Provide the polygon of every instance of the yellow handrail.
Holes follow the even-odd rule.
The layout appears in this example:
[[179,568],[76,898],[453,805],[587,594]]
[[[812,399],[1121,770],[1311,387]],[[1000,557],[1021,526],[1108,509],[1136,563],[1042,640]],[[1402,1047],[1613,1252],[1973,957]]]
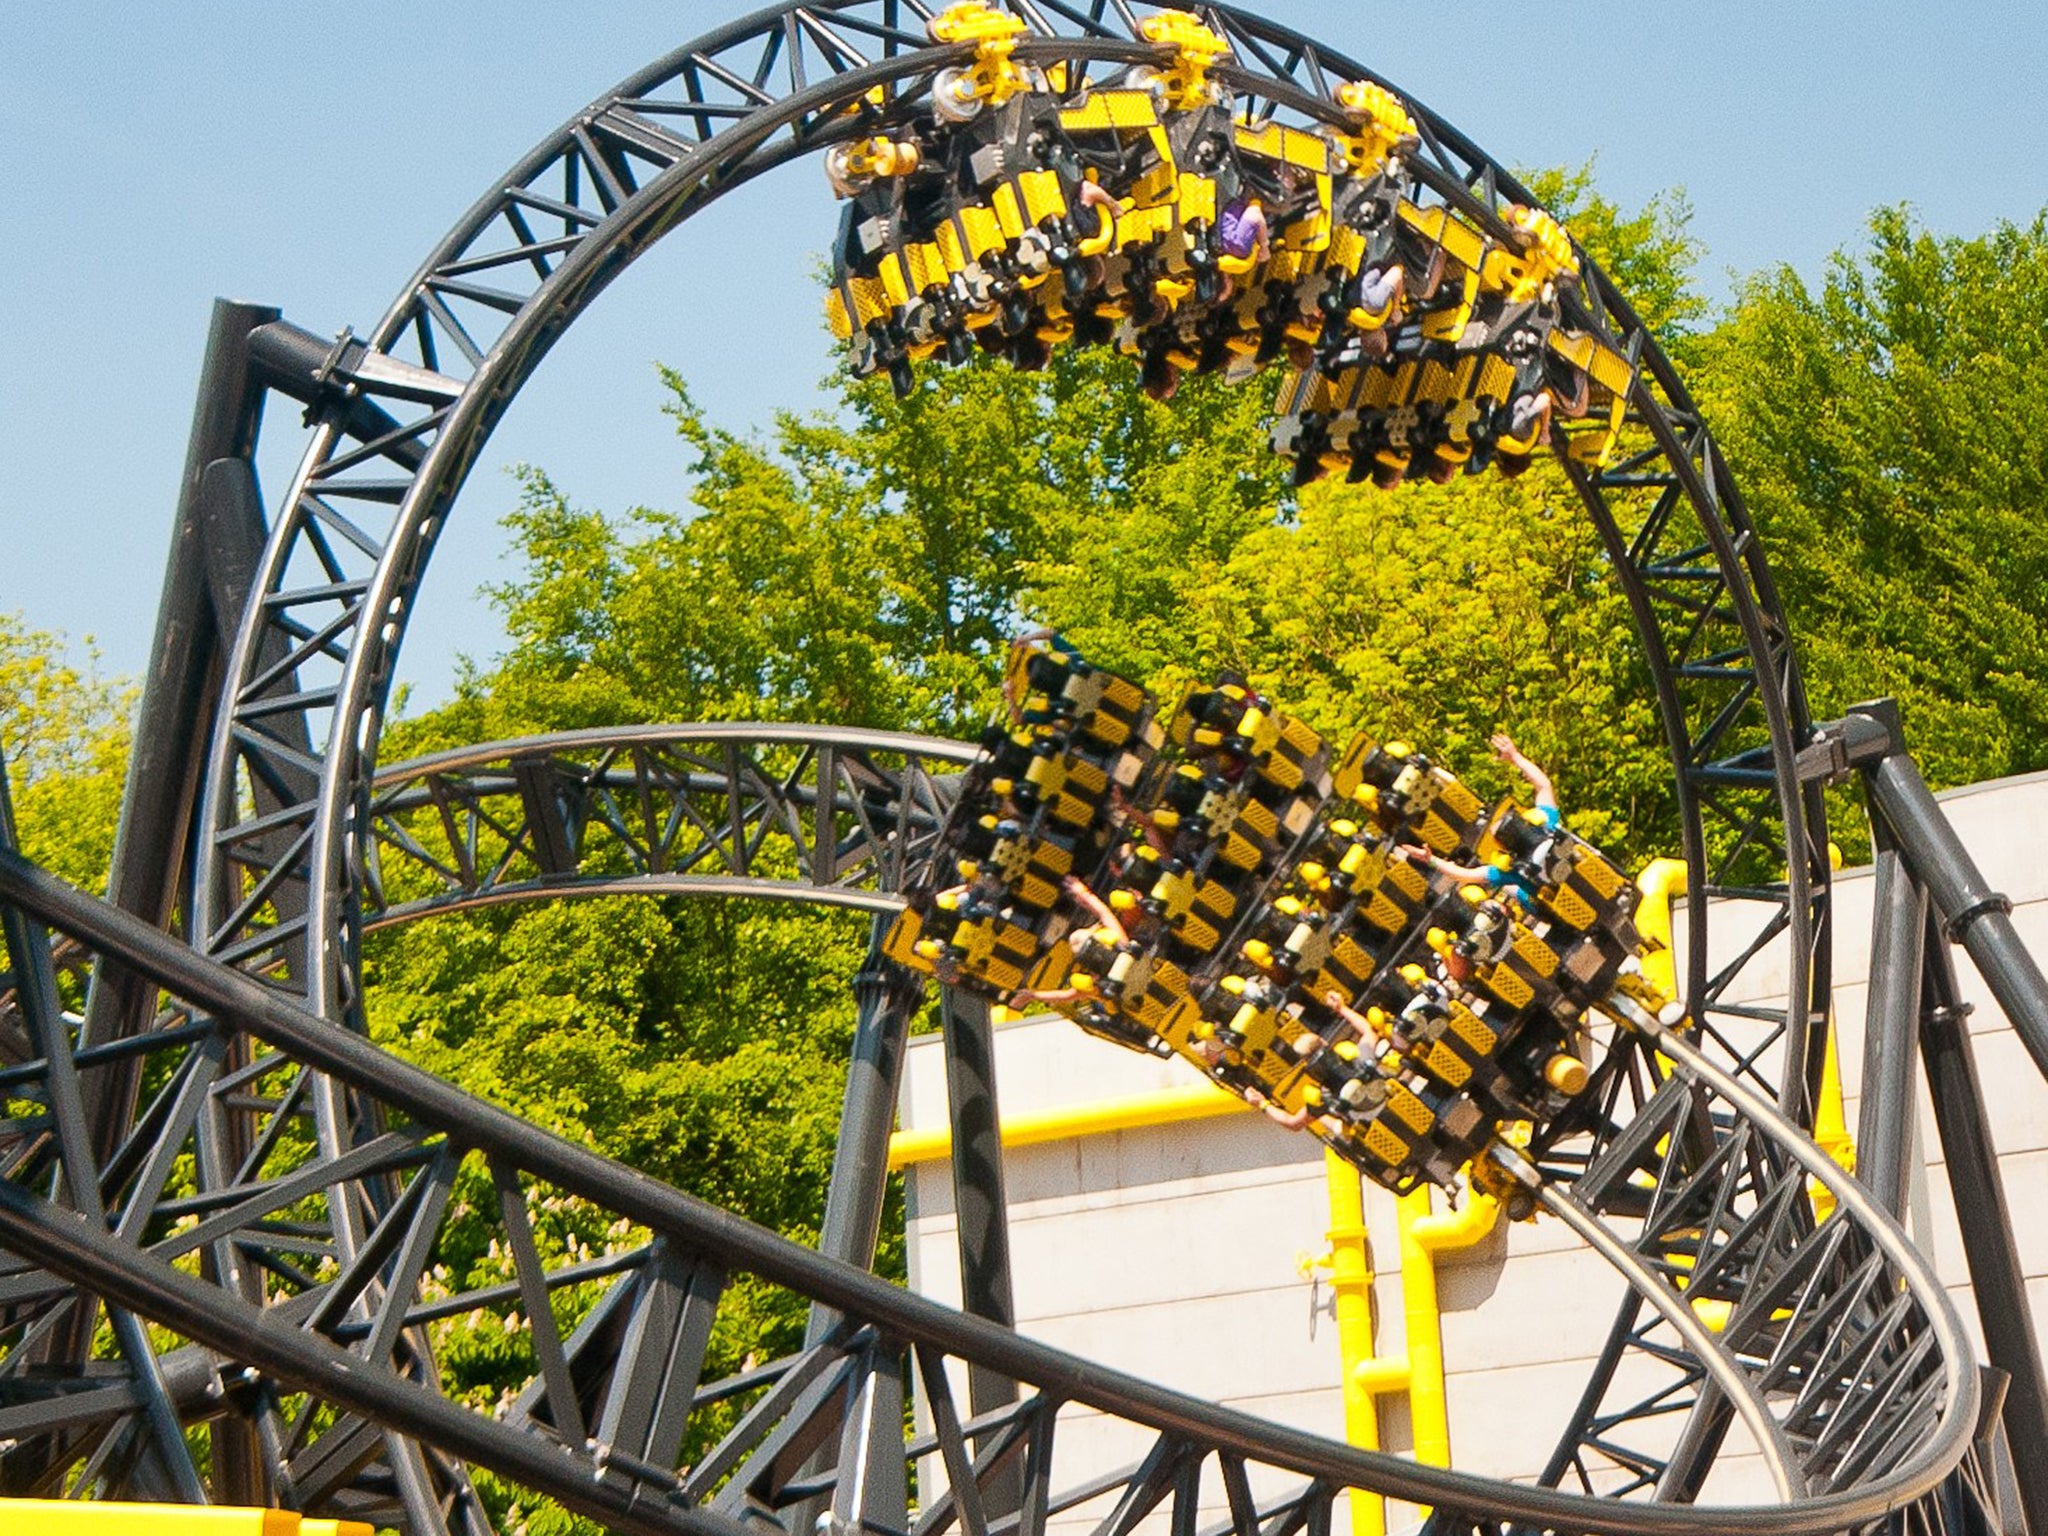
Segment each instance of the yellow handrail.
[[373,1526],[363,1522],[305,1517],[295,1512],[273,1509],[213,1507],[71,1500],[0,1500],[0,1526],[10,1536],[373,1536]]
[[[1008,1149],[1119,1131],[1176,1123],[1247,1111],[1251,1107],[1234,1095],[1204,1080],[1190,1085],[1109,1099],[1092,1101],[1003,1119],[1000,1125],[1001,1146]],[[889,1143],[888,1164],[892,1172],[917,1163],[949,1158],[953,1143],[949,1126],[895,1132]]]

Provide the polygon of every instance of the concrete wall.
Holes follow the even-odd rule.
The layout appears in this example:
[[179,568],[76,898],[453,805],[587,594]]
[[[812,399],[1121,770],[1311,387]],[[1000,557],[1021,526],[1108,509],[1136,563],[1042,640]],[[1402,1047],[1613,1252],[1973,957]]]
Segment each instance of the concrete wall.
[[[2048,1088],[1967,956],[1958,948],[1954,952],[1962,994],[1973,1006],[1971,1033],[2037,1324],[2048,1332]],[[2014,926],[2036,956],[2048,962],[2048,773],[1954,789],[1937,798],[1992,889],[2012,899]],[[1836,880],[1835,998],[1847,1119],[1854,1129],[1860,1097],[1873,884],[1869,868],[1843,870]],[[1950,1284],[1966,1320],[1976,1325],[1946,1171],[1922,1080],[1917,1087],[1924,1156],[1914,1188],[1910,1227]],[[1744,972],[1738,1000],[1781,997],[1784,983],[1783,947],[1775,947]],[[1716,916],[1715,950],[1725,942]]]
[[[1342,1439],[1338,1349],[1329,1288],[1302,1263],[1327,1251],[1327,1187],[1321,1147],[1249,1113],[1017,1149],[1006,1155],[1019,1329],[1034,1337],[1205,1398]],[[1454,1462],[1463,1470],[1533,1480],[1575,1405],[1625,1287],[1552,1222],[1503,1227],[1477,1248],[1438,1262]],[[1964,993],[1979,1005],[1971,1021],[2037,1317],[2048,1324],[2048,1090],[1960,951]],[[1116,1049],[1059,1020],[1025,1020],[997,1030],[997,1084],[1006,1117],[1188,1084],[1188,1069]],[[2020,932],[2048,956],[2048,774],[1952,791],[1942,802],[1994,888],[2011,895]],[[1837,883],[1836,1001],[1849,1125],[1855,1126],[1872,883],[1867,870],[1844,870]],[[960,1296],[948,1165],[915,1167],[908,1178],[911,1284],[954,1305]],[[1971,1317],[1960,1239],[1930,1121],[1926,1163],[1915,1183],[1912,1225]],[[1405,1349],[1393,1197],[1367,1185],[1379,1353]],[[1133,1461],[1146,1447],[1122,1428],[1076,1413],[1061,1454],[1063,1481]],[[943,1054],[936,1037],[912,1044],[899,1118],[906,1129],[942,1125],[946,1118]],[[1756,1460],[1733,1440],[1706,1494],[1719,1501],[1769,1497]],[[1744,971],[1735,1001],[1783,1000],[1783,950],[1772,946]],[[1733,953],[1753,935],[1761,912],[1717,908],[1712,926],[1713,960]],[[1404,1397],[1380,1399],[1381,1440],[1396,1451],[1411,1445]],[[1079,1514],[1059,1523],[1075,1531],[1093,1522]],[[1389,1526],[1399,1531],[1409,1511],[1393,1509]]]

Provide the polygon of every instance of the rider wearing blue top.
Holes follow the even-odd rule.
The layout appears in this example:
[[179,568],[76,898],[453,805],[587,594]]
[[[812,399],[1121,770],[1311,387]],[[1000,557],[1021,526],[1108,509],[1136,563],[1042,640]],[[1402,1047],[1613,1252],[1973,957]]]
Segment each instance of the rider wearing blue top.
[[[1472,872],[1472,883],[1482,884],[1491,895],[1505,890],[1525,905],[1535,899],[1536,891],[1533,883],[1519,864],[1510,862],[1504,867],[1493,862],[1480,866]],[[1449,867],[1439,864],[1439,868],[1449,871]]]
[[[1424,847],[1408,845],[1401,850],[1411,861],[1446,875],[1458,883],[1479,884],[1491,893],[1509,891],[1524,903],[1535,898],[1535,888],[1519,862],[1465,867],[1440,858]],[[1531,785],[1535,796],[1534,813],[1547,833],[1562,829],[1563,820],[1552,782],[1541,768],[1521,752],[1507,732],[1496,732],[1490,742],[1496,756],[1514,768]]]

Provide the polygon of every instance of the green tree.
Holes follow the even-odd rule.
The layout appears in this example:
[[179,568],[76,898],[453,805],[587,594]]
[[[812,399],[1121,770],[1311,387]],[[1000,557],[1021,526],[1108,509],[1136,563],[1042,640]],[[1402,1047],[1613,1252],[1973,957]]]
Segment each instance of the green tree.
[[0,613],[0,756],[5,760],[25,854],[75,884],[97,892],[104,889],[117,825],[130,738],[130,689],[98,675],[97,654],[88,647],[84,668],[67,661],[63,635],[31,628],[21,615]]
[[1489,737],[1503,728],[1552,773],[1575,830],[1618,853],[1638,860],[1675,838],[1661,738],[1645,667],[1632,645],[1614,643],[1630,627],[1625,603],[1608,576],[1599,541],[1560,474],[1544,466],[1510,482],[1490,475],[1449,487],[1411,486],[1390,494],[1365,486],[1320,484],[1304,492],[1298,520],[1254,531],[1225,562],[1220,581],[1193,610],[1193,628],[1214,660],[1236,667],[1341,745],[1356,728],[1421,745],[1491,795],[1515,791],[1520,782],[1490,756]]
[[1773,554],[1817,713],[1832,714],[1861,698],[1890,693],[1900,699],[1916,755],[1936,783],[1955,783],[2048,767],[2048,530],[2040,515],[2048,484],[2037,425],[2048,408],[2048,222],[2000,226],[1978,238],[1936,237],[1898,207],[1874,214],[1867,249],[1837,253],[1816,291],[1787,267],[1765,272],[1745,285],[1728,320],[1701,344],[1700,393]]
[[[1187,427],[1177,425],[1188,389],[1168,407],[1152,405],[1127,384],[1129,365],[1111,357],[1098,362],[1130,399],[1125,409],[1164,449],[1142,456],[1095,497],[1070,499],[1044,527],[1043,553],[1027,565],[1026,608],[1092,653],[1145,679],[1165,694],[1222,665],[1243,670],[1276,699],[1341,741],[1355,727],[1414,740],[1493,793],[1513,788],[1486,751],[1490,733],[1505,727],[1553,771],[1578,829],[1632,860],[1673,847],[1677,834],[1647,670],[1634,645],[1616,645],[1631,621],[1574,491],[1554,465],[1541,464],[1513,483],[1491,473],[1393,492],[1327,482],[1292,495],[1265,444],[1268,400],[1257,386],[1232,391],[1204,380]],[[1692,278],[1698,251],[1683,196],[1668,193],[1630,211],[1597,194],[1588,167],[1527,178],[1668,343],[1688,346],[1707,308]]]
[[[1542,466],[1513,484],[1491,475],[1396,494],[1325,485],[1296,498],[1266,444],[1267,394],[1196,378],[1166,407],[1141,394],[1129,361],[1098,349],[1063,354],[1041,373],[994,364],[927,372],[900,403],[880,381],[842,381],[837,417],[779,419],[766,442],[713,429],[672,374],[670,403],[692,481],[684,512],[638,509],[622,519],[576,507],[540,473],[529,473],[511,526],[524,569],[497,592],[513,644],[491,669],[472,671],[448,707],[392,729],[388,754],[529,732],[666,719],[795,718],[963,733],[989,715],[1004,635],[1040,622],[1167,694],[1200,673],[1233,665],[1340,741],[1357,727],[1415,738],[1495,790],[1510,787],[1485,754],[1486,737],[1505,725],[1554,768],[1583,830],[1634,855],[1670,837],[1656,733],[1639,661],[1610,642],[1626,619],[1567,483]],[[795,915],[760,913],[742,950],[705,930],[699,910],[662,905],[653,917],[563,920],[573,944],[525,931],[554,917],[478,915],[383,939],[375,950],[379,1028],[482,1089],[613,1148],[636,1140],[639,1108],[698,1093],[707,1137],[779,1137],[815,1119],[780,1101],[767,1126],[746,1124],[749,1094],[698,1069],[732,1055],[744,1072],[748,1034],[699,1036],[675,1022],[790,976],[807,987],[851,956],[857,924],[821,948]],[[1682,201],[1630,213],[1600,199],[1581,172],[1550,178],[1542,192],[1579,214],[1599,260],[1646,285],[1645,313],[1677,331],[1698,315]],[[817,982],[812,1018],[783,1058],[825,1093],[837,1093],[849,1011],[829,983]],[[756,1190],[706,1190],[796,1230],[816,1217]],[[705,1178],[700,1141],[683,1139],[682,1177]],[[769,1165],[786,1154],[763,1144],[751,1150]]]
[[[1268,390],[1190,378],[1169,406],[1144,397],[1129,361],[1094,348],[1027,375],[996,363],[927,371],[900,403],[882,382],[841,380],[833,416],[778,419],[763,439],[713,429],[676,376],[667,379],[689,489],[682,508],[611,515],[577,506],[540,472],[528,472],[511,525],[519,572],[495,593],[511,639],[505,655],[465,675],[451,704],[388,732],[386,757],[528,732],[663,720],[792,718],[966,735],[993,713],[1004,639],[1047,622],[1102,661],[1170,693],[1202,672],[1235,666],[1340,742],[1355,728],[1411,736],[1495,791],[1509,788],[1484,743],[1503,724],[1552,765],[1580,829],[1632,853],[1667,839],[1665,769],[1640,661],[1612,638],[1627,622],[1571,488],[1553,467],[1390,493],[1334,484],[1295,494],[1268,446]],[[375,936],[369,954],[373,1027],[381,1039],[474,1090],[753,1218],[808,1239],[818,1228],[853,1015],[845,985],[866,940],[862,923],[833,915],[663,900],[470,913]],[[1598,259],[1642,289],[1645,314],[1677,336],[1700,317],[1681,201],[1629,212],[1602,201],[1579,172],[1544,193],[1576,207]],[[451,1371],[482,1402],[524,1369],[517,1347],[490,1333],[444,1341]],[[802,1321],[786,1298],[748,1294],[727,1351],[789,1343]],[[453,1267],[487,1276],[493,1255],[456,1251]],[[895,1224],[884,1265],[901,1264]]]

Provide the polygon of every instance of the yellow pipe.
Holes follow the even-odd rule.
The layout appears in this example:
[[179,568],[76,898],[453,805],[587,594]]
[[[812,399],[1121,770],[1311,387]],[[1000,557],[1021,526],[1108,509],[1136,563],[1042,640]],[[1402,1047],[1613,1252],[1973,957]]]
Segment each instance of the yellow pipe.
[[[1362,1183],[1358,1169],[1332,1152],[1325,1151],[1330,1213],[1329,1264],[1342,1370],[1342,1396],[1347,1443],[1372,1451],[1381,1448],[1375,1395],[1358,1374],[1373,1362],[1372,1271],[1364,1214]],[[1350,1497],[1352,1536],[1386,1536],[1385,1498],[1362,1490],[1353,1490]]]
[[[1483,1240],[1499,1221],[1499,1201],[1474,1191],[1464,1210],[1433,1215],[1427,1185],[1399,1200],[1399,1242],[1406,1350],[1397,1356],[1373,1356],[1369,1335],[1358,1348],[1347,1342],[1340,1313],[1340,1343],[1344,1348],[1346,1418],[1353,1443],[1377,1449],[1376,1397],[1400,1390],[1408,1393],[1415,1456],[1425,1464],[1448,1467],[1450,1460],[1446,1375],[1443,1360],[1440,1305],[1435,1266],[1437,1254],[1468,1248]],[[1377,1536],[1384,1532],[1384,1501],[1377,1496],[1354,1494],[1353,1529]],[[1338,1233],[1336,1185],[1333,1174],[1332,1268],[1342,1261]],[[1360,1501],[1371,1500],[1361,1526]],[[1370,1441],[1358,1438],[1353,1425],[1371,1436]],[[1365,1284],[1370,1286],[1370,1264],[1365,1265]]]
[[1451,1466],[1447,1397],[1435,1259],[1438,1254],[1469,1248],[1489,1235],[1498,1221],[1499,1203],[1493,1197],[1473,1191],[1464,1210],[1432,1215],[1430,1188],[1424,1185],[1400,1200],[1403,1292],[1409,1374],[1409,1399],[1415,1454],[1425,1465]]
[[[1831,1008],[1825,1040],[1823,1064],[1813,1131],[1815,1143],[1840,1166],[1851,1173],[1855,1171],[1856,1151],[1853,1137],[1847,1128],[1843,1088],[1840,1074],[1835,1027]],[[1809,1180],[1809,1192],[1817,1221],[1826,1221],[1838,1204],[1833,1192],[1816,1180]]]
[[[1092,1102],[1003,1119],[1000,1128],[1001,1145],[1007,1149],[1131,1129],[1203,1119],[1247,1110],[1251,1107],[1236,1096],[1204,1080],[1193,1085]],[[913,1164],[949,1158],[952,1150],[951,1128],[940,1126],[896,1133],[891,1138],[887,1163],[892,1172]]]
[[[1645,937],[1656,940],[1660,947],[1642,957],[1644,976],[1669,997],[1681,996],[1676,971],[1672,916],[1673,902],[1687,893],[1687,865],[1678,859],[1657,859],[1646,867],[1636,882],[1643,897],[1637,912],[1637,927]],[[1814,1108],[1813,1136],[1816,1144],[1847,1171],[1855,1171],[1855,1145],[1847,1127],[1835,1028],[1830,1008],[1818,1098]],[[1817,1220],[1825,1221],[1836,1205],[1832,1193],[1816,1181],[1809,1186]],[[1840,850],[1831,842],[1828,849],[1831,868],[1841,868]]]
[[372,1525],[355,1521],[306,1518],[295,1512],[272,1509],[230,1508],[68,1500],[0,1500],[0,1527],[10,1536],[372,1536]]
[[1676,899],[1684,896],[1688,889],[1688,868],[1683,860],[1659,858],[1647,865],[1636,881],[1642,900],[1635,915],[1638,931],[1659,946],[1640,957],[1644,977],[1667,997],[1676,998],[1682,995],[1677,976],[1675,950],[1673,946],[1673,906]]
[[1411,1379],[1410,1358],[1404,1353],[1391,1356],[1376,1356],[1362,1360],[1351,1370],[1349,1383],[1370,1397],[1408,1391]]
[[[1847,1126],[1833,1011],[1830,1005],[1818,1101],[1815,1107],[1814,1140],[1840,1166],[1853,1174],[1856,1166],[1856,1146]],[[1838,1203],[1832,1192],[1817,1181],[1809,1181],[1809,1189],[1817,1220],[1826,1221]],[[1844,866],[1840,847],[1830,840],[1827,848],[1831,870],[1839,871]]]
[[[1449,1466],[1449,1440],[1435,1254],[1472,1246],[1491,1232],[1499,1217],[1498,1201],[1475,1192],[1463,1211],[1432,1215],[1426,1188],[1401,1199],[1399,1230],[1407,1353],[1376,1359],[1372,1334],[1372,1274],[1359,1173],[1352,1165],[1326,1151],[1330,1209],[1329,1256],[1343,1376],[1346,1439],[1364,1449],[1379,1449],[1376,1396],[1393,1391],[1409,1390],[1417,1458],[1434,1465]],[[1001,1145],[1008,1148],[1220,1116],[1250,1108],[1234,1095],[1204,1083],[1008,1118],[1001,1123]],[[889,1144],[891,1170],[951,1156],[950,1127],[897,1132]],[[1384,1500],[1375,1494],[1353,1491],[1353,1530],[1360,1536],[1385,1536]]]

